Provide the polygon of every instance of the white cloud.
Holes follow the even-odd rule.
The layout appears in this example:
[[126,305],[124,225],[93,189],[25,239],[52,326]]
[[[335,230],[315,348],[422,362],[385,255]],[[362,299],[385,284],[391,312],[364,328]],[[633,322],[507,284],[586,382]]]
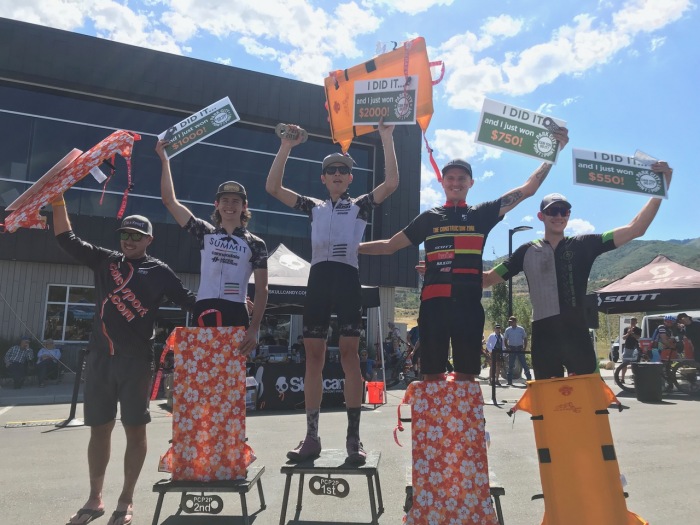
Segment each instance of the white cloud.
[[262,45],[256,40],[250,37],[241,37],[237,42],[242,45],[248,54],[264,59],[269,59],[271,60],[277,58],[278,54],[277,50],[271,47]]
[[437,181],[436,175],[432,167],[421,163],[421,179],[420,202],[420,209],[421,211],[443,204],[445,199],[443,189]]
[[356,40],[360,35],[375,33],[381,22],[370,7],[362,7],[355,2],[340,3],[328,11],[315,6],[308,0],[237,0],[235,9],[223,9],[219,0],[171,0],[169,15],[162,20],[167,24],[177,19],[179,25],[184,21],[198,34],[202,32],[211,34],[221,39],[233,37],[241,44],[247,53],[262,59],[278,61],[282,71],[300,80],[320,84],[338,58],[357,59],[364,54],[356,45]]
[[[690,0],[631,0],[611,15],[608,22],[585,13],[575,16],[570,23],[556,29],[549,39],[522,50],[507,51],[500,60],[490,56],[481,57],[481,53],[494,45],[500,37],[512,36],[522,30],[523,21],[504,16],[489,20],[482,26],[480,35],[469,32],[453,36],[439,46],[430,56],[445,61],[448,73],[444,83],[444,93],[451,108],[479,111],[484,98],[490,94],[502,94],[517,96],[532,92],[540,86],[552,82],[562,75],[577,76],[611,61],[620,50],[629,48],[639,34],[657,31],[676,21],[694,6]],[[663,43],[663,37],[657,37],[651,43],[652,51]]]
[[521,220],[521,222],[529,223],[533,221],[534,219],[534,217],[530,215],[525,215]]
[[74,30],[84,25],[85,9],[84,2],[57,0],[25,0],[21,2],[14,0],[0,0],[0,11],[3,17],[65,30]]
[[574,219],[570,219],[567,226],[566,231],[567,234],[576,235],[587,234],[595,232],[595,227],[589,222],[585,220],[576,218]]
[[426,11],[436,6],[450,6],[455,0],[365,0],[365,4],[369,5],[384,6],[392,10],[413,15]]
[[481,176],[478,176],[474,179],[481,182],[491,178],[495,175],[495,172],[491,170],[485,170]]
[[470,162],[477,161],[481,161],[500,158],[502,151],[497,149],[484,146],[475,142],[475,132],[468,132],[463,130],[447,129],[439,129],[435,131],[435,138],[432,144],[435,150],[436,158],[447,160],[457,158],[461,158]]
[[650,43],[650,51],[655,51],[659,48],[664,45],[666,41],[666,37],[660,37],[658,38],[653,38]]
[[218,57],[214,60],[218,63],[223,65],[230,66],[232,65],[232,62],[231,58],[226,58]]

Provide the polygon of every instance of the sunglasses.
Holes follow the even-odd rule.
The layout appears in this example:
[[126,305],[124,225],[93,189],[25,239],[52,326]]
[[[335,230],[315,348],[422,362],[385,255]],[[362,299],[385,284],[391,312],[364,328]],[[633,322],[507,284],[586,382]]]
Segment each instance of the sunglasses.
[[324,174],[336,175],[336,171],[337,172],[342,175],[346,175],[350,173],[351,169],[346,166],[329,166],[324,170]]
[[137,232],[120,232],[120,238],[122,241],[126,241],[130,239],[135,242],[141,241],[144,236],[144,234]]
[[551,217],[561,216],[562,217],[569,217],[571,212],[570,208],[558,207],[550,207],[543,210],[544,214]]

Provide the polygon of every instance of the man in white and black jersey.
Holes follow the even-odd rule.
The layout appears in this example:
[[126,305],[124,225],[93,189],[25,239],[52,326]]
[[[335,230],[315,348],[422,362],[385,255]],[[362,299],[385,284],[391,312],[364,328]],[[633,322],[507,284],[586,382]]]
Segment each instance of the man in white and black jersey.
[[52,203],[55,236],[60,247],[79,262],[93,270],[95,285],[95,312],[85,365],[84,406],[84,421],[91,428],[87,454],[90,483],[90,494],[87,501],[67,523],[77,525],[89,522],[105,513],[102,495],[106,470],[110,456],[111,437],[115,424],[118,406],[126,437],[126,453],[124,457],[124,480],[122,490],[109,524],[131,523],[133,512],[133,493],[147,453],[146,425],[151,421],[149,410],[153,362],[154,327],[159,307],[166,297],[179,305],[189,308],[194,304],[194,296],[166,264],[148,255],[146,250],[153,240],[152,225],[146,217],[135,215],[124,218],[119,229],[121,252],[105,249],[81,240],[73,233],[63,198]]
[[[195,217],[189,209],[176,199],[169,161],[164,151],[167,141],[161,140],[157,142],[156,151],[162,162],[161,193],[163,202],[178,224],[192,234],[199,242],[201,253],[201,269],[200,284],[193,314],[198,326],[243,326],[247,328],[246,335],[238,350],[246,356],[255,348],[258,334],[266,306],[268,293],[267,250],[263,240],[249,232],[246,227],[251,215],[247,205],[247,193],[242,185],[232,180],[220,185],[216,194],[212,219],[214,225]],[[246,303],[247,285],[252,272],[255,280],[255,299],[252,315],[249,315]]]
[[295,462],[318,456],[322,450],[318,432],[319,413],[323,389],[322,378],[328,330],[331,314],[337,313],[340,332],[339,348],[345,377],[344,393],[348,416],[348,428],[346,442],[348,461],[359,464],[364,463],[366,455],[360,440],[359,429],[362,394],[362,379],[358,349],[361,326],[361,288],[358,269],[358,248],[372,210],[393,193],[398,186],[399,178],[393,139],[393,127],[380,124],[379,129],[385,156],[385,180],[371,192],[358,198],[351,198],[347,192],[353,178],[352,174],[353,160],[349,156],[337,153],[326,156],[322,163],[321,181],[328,191],[330,197],[325,200],[302,196],[282,185],[284,171],[291,149],[304,139],[298,126],[288,125],[289,134],[293,139],[282,137],[280,147],[267,177],[266,190],[284,204],[308,214],[311,220],[312,259],[304,313],[304,345],[306,350],[305,401],[307,416],[307,434],[296,448],[287,453],[287,457]]

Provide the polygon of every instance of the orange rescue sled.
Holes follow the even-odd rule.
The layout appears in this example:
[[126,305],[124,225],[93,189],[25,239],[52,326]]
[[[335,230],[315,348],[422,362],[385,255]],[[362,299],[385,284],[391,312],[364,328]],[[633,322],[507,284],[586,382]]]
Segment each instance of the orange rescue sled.
[[332,71],[324,81],[332,137],[335,143],[340,143],[343,152],[347,152],[354,137],[369,133],[375,129],[371,126],[353,126],[354,86],[356,81],[415,75],[419,76],[416,106],[416,120],[425,135],[433,113],[432,86],[440,82],[442,76],[436,81],[432,80],[430,66],[442,65],[442,62],[429,62],[424,38],[418,38],[405,42],[394,50],[380,55],[369,61],[345,70]]
[[641,525],[649,523],[627,509],[608,418],[608,406],[619,401],[597,373],[577,376],[528,382],[526,392],[511,411],[521,409],[531,414],[537,447],[545,509],[542,525]]

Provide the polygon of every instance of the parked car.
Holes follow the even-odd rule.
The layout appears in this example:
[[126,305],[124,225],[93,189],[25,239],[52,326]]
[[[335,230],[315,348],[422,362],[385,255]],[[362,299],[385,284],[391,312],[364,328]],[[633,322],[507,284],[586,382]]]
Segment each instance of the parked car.
[[619,350],[620,350],[619,337],[612,341],[611,340],[611,345],[609,355],[609,360],[616,362],[619,360],[620,355]]

